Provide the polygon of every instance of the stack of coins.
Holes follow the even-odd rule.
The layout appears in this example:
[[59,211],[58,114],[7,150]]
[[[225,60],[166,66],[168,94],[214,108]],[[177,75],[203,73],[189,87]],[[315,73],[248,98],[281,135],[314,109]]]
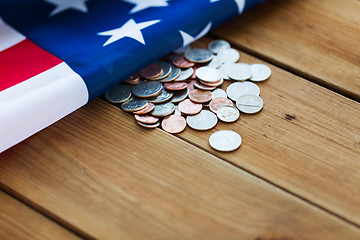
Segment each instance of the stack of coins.
[[[165,59],[151,64],[125,80],[105,93],[105,98],[110,102],[121,107],[123,111],[132,113],[137,123],[141,126],[147,128],[155,128],[161,126],[164,131],[174,134],[182,132],[188,126],[193,129],[202,131],[211,129],[216,126],[218,120],[228,123],[238,121],[240,113],[253,114],[259,112],[263,107],[263,101],[260,95],[260,88],[253,82],[259,82],[267,80],[271,74],[270,68],[263,64],[254,64],[238,63],[240,56],[239,52],[231,47],[226,40],[216,40],[209,43],[208,49],[187,47],[179,49]],[[241,135],[229,130],[215,132],[209,139],[210,146],[219,151],[233,151],[241,145]],[[221,87],[224,81],[232,81],[225,91]]]

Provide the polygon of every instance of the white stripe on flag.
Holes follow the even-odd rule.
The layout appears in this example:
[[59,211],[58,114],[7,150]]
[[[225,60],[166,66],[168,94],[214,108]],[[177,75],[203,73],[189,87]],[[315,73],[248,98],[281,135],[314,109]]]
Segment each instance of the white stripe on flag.
[[0,93],[0,153],[10,147],[16,144],[53,123],[77,109],[87,103],[88,99],[88,92],[85,84],[81,77],[70,68],[67,64],[63,62],[56,66],[29,79],[5,90]]
[[22,41],[25,39],[25,36],[15,30],[9,26],[0,18],[0,52]]

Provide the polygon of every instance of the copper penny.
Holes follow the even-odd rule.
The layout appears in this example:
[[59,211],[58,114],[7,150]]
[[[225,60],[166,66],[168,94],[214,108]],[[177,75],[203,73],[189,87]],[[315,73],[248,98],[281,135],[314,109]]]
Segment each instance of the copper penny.
[[166,90],[170,90],[174,91],[178,90],[182,90],[186,88],[187,88],[187,83],[185,82],[168,82],[170,83],[166,83],[163,85]]
[[138,83],[140,79],[140,74],[138,73],[134,73],[136,74],[132,75],[124,80],[123,82],[126,83],[131,84],[133,85]]
[[196,74],[196,70],[201,67],[203,66],[199,64],[195,64],[193,67],[193,73],[191,77],[189,78],[192,79],[196,79],[197,78]]
[[221,85],[224,81],[222,77],[219,81],[215,82],[207,82],[200,80],[200,82],[204,85],[212,87],[216,87]]
[[133,112],[135,114],[140,115],[145,114],[150,112],[154,109],[155,105],[154,104],[149,102],[147,106],[143,109],[142,110]]
[[164,118],[161,124],[162,127],[164,131],[174,134],[182,132],[185,128],[187,124],[185,118],[179,115],[171,115],[165,118]]
[[198,113],[202,110],[202,104],[192,102],[190,99],[187,99],[179,103],[178,108],[180,112],[185,114],[188,115],[194,115]]
[[144,68],[139,72],[141,77],[148,79],[152,79],[158,77],[162,74],[163,70],[161,66],[155,63],[153,63]]
[[196,80],[194,83],[194,86],[199,89],[204,90],[210,91],[215,89],[217,87],[213,87],[202,84],[200,81]]
[[230,99],[222,97],[217,97],[219,98],[215,98],[210,102],[209,107],[212,112],[217,113],[217,109],[218,109],[222,106],[233,106],[233,102]]
[[194,90],[195,89],[194,82],[195,84],[196,80],[190,80],[188,81],[187,82],[187,87],[189,91]]
[[195,89],[189,92],[189,96],[190,100],[196,103],[204,103],[210,101],[212,98],[212,93],[209,91],[202,90],[198,89]]
[[147,124],[153,124],[158,122],[159,120],[159,118],[153,116],[147,115],[135,115],[135,119],[139,122]]
[[195,65],[194,63],[187,60],[182,56],[177,56],[172,59],[172,64],[177,67],[180,68],[189,68]]

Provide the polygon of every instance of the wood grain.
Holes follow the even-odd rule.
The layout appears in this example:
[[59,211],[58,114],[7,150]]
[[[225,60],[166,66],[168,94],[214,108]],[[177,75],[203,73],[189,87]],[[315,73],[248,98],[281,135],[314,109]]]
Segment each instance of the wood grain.
[[[260,239],[275,235],[282,239],[360,239],[360,230],[321,210],[308,204],[257,178],[159,129],[145,130],[134,123],[133,117],[100,100],[95,100],[88,105],[0,155],[0,167],[1,185],[47,214],[80,232],[95,238],[108,239]],[[198,138],[199,133],[194,133],[194,138]]]
[[260,57],[312,80],[340,93],[360,101],[360,50],[359,46],[360,38],[360,1],[356,0],[315,0],[270,0],[229,22],[222,25],[212,32],[213,36],[227,39],[237,46]]
[[2,191],[0,191],[0,200],[1,204],[0,211],[0,235],[1,239],[8,240],[14,239],[18,240],[27,239],[41,239],[45,240],[50,239],[80,239],[75,235],[32,209],[11,197]]

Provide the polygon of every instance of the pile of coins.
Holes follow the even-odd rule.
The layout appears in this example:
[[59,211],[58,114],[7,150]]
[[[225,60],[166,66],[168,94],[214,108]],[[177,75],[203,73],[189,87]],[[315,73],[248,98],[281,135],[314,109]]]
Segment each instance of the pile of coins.
[[[216,40],[209,43],[208,49],[185,47],[179,49],[165,59],[151,64],[125,80],[105,93],[105,98],[110,102],[120,106],[123,111],[132,113],[140,126],[147,128],[155,128],[159,126],[166,132],[175,134],[183,131],[187,126],[196,130],[208,130],[216,126],[218,119],[224,122],[234,122],[239,119],[240,113],[253,114],[259,112],[263,107],[263,101],[260,96],[260,89],[254,82],[266,81],[271,75],[271,69],[263,64],[254,64],[238,63],[240,56],[239,52],[231,47],[226,40]],[[209,139],[210,146],[219,151],[231,151],[237,149],[241,143],[241,136],[234,131],[224,130],[213,133]],[[224,92],[220,87],[225,80],[233,81]]]

